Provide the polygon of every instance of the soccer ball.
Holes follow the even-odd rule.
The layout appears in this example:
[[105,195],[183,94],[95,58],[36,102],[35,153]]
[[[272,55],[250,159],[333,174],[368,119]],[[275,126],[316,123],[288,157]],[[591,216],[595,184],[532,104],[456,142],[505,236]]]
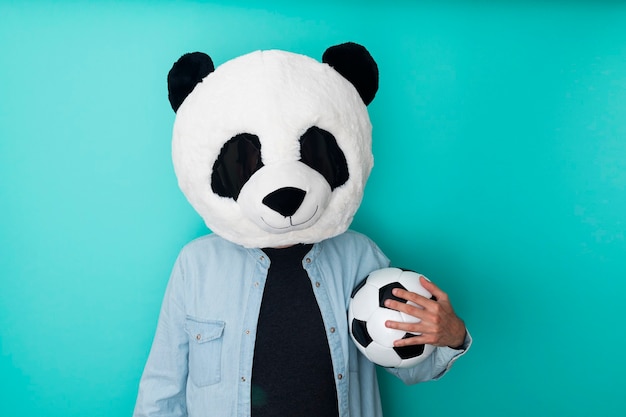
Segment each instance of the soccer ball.
[[420,274],[397,268],[383,268],[373,272],[353,290],[349,304],[348,315],[350,334],[357,348],[371,361],[384,367],[404,368],[413,366],[425,360],[434,350],[434,346],[422,344],[403,347],[393,347],[393,341],[400,339],[412,337],[419,334],[407,333],[401,330],[387,328],[384,322],[388,320],[417,323],[419,319],[397,311],[384,307],[385,300],[392,299],[414,305],[414,303],[395,297],[392,293],[393,288],[402,288],[429,298],[434,299],[431,293],[422,287],[419,281]]

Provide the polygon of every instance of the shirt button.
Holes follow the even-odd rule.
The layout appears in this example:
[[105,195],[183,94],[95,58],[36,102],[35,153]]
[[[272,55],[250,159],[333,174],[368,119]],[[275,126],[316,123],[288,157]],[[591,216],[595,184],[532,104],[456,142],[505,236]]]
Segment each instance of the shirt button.
[[254,286],[258,288],[260,285],[260,283],[259,282],[255,282],[254,285]]
[[321,285],[321,284],[319,281],[315,283],[315,286],[319,288]]
[[201,340],[201,334],[197,334],[196,336],[196,340]]
[[244,382],[246,382],[246,378],[245,377],[241,377],[241,381]]
[[259,260],[260,259],[262,261],[266,260],[265,259],[265,257],[264,256],[260,256]]
[[250,330],[246,330],[245,333],[247,335],[251,334],[250,333]]
[[342,374],[338,374],[337,378],[340,380],[342,380],[343,376]]
[[306,258],[305,261],[308,265],[309,264],[311,263],[311,258]]
[[335,327],[331,327],[330,330],[331,333],[335,333],[336,330]]

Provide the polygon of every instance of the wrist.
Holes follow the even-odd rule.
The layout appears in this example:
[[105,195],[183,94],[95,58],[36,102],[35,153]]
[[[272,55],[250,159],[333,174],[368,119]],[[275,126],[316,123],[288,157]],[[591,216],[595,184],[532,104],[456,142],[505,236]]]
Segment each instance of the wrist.
[[467,332],[467,331],[463,322],[463,328],[462,332],[459,332],[459,336],[458,337],[454,339],[453,343],[451,343],[447,346],[449,347],[456,350],[460,350],[464,348]]

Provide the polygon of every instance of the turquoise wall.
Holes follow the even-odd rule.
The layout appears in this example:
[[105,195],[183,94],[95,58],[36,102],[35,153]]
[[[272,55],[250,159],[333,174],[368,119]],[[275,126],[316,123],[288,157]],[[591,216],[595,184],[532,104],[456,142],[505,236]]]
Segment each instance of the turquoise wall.
[[614,1],[443,1],[247,2],[101,1],[0,1],[0,416],[130,416],[170,269],[181,246],[207,230],[178,190],[170,161],[170,135],[174,117],[166,98],[165,76],[172,63],[184,52],[203,49],[218,63],[256,49],[279,48],[319,57],[327,46],[351,39],[366,45],[379,62],[382,85],[371,107],[376,164],[362,206],[352,226],[374,238],[397,265],[420,270],[447,291],[476,339],[472,351],[442,380],[409,387],[380,372],[386,416],[626,416],[624,388],[626,334],[624,330],[626,279],[626,3]]

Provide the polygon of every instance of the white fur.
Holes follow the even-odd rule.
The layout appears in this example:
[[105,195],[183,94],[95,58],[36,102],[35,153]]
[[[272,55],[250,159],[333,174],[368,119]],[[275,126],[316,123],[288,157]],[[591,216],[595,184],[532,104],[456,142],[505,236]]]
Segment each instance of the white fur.
[[[173,163],[180,187],[189,201],[212,231],[229,240],[247,247],[274,247],[300,243],[313,243],[340,234],[348,228],[361,201],[365,185],[373,164],[371,149],[371,126],[366,107],[354,87],[331,67],[305,56],[282,51],[256,51],[224,63],[197,85],[178,110],[173,133]],[[212,168],[225,142],[241,132],[258,135],[261,143],[263,167],[244,186],[237,201],[216,195],[211,188]],[[300,162],[299,138],[312,125],[331,132],[345,155],[349,171],[349,180],[333,191],[320,174]],[[287,185],[307,190],[307,195],[300,210],[290,219],[270,213],[260,200],[270,192]]]
[[[327,207],[331,194],[331,189],[328,183],[321,174],[301,162],[286,161],[273,164],[264,168],[251,178],[242,189],[238,202],[244,215],[262,229],[270,233],[279,234],[308,228],[318,221],[321,215]],[[306,197],[299,209],[292,217],[286,217],[264,205],[258,204],[265,196],[279,188],[294,187],[306,191]],[[284,173],[289,173],[287,177]]]

